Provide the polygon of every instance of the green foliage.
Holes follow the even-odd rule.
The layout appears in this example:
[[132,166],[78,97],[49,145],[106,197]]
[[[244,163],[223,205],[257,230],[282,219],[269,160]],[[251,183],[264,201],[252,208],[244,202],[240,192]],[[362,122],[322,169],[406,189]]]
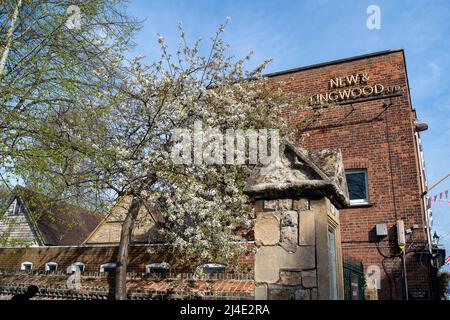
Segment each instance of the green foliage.
[[0,186],[0,211],[3,212],[6,210],[7,203],[11,195],[10,191],[7,188],[3,187]]
[[[50,1],[46,0],[18,0],[0,2],[0,58],[6,62],[0,71],[0,167],[4,180],[8,181],[11,177],[23,177],[24,183],[39,191],[43,191],[53,197],[60,197],[65,186],[49,180],[37,184],[33,182],[43,178],[41,172],[50,170],[52,164],[47,160],[53,158],[59,161],[70,156],[60,152],[62,150],[53,147],[59,142],[54,141],[43,150],[38,144],[29,143],[35,135],[44,136],[61,141],[62,132],[54,133],[53,128],[62,122],[57,118],[71,115],[76,116],[71,110],[94,103],[98,92],[106,86],[113,87],[113,83],[106,83],[105,78],[113,80],[124,52],[132,45],[131,37],[140,24],[126,16],[124,1],[110,0],[83,0],[75,2],[67,0]],[[80,203],[88,204],[92,209],[107,210],[111,205],[104,206],[102,202],[88,192],[76,196]],[[67,10],[74,4],[80,9],[81,18],[79,27],[69,28],[67,23],[73,13]],[[55,123],[47,122],[49,115],[54,116]],[[92,125],[96,119],[92,118],[85,125]],[[16,161],[27,157],[28,161]],[[41,143],[46,139],[40,139]]]

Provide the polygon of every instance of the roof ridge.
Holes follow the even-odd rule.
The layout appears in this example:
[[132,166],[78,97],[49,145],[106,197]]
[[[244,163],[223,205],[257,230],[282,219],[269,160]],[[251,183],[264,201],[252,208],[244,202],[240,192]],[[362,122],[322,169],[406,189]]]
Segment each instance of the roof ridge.
[[50,196],[43,193],[32,190],[29,188],[18,185],[14,188],[13,193],[18,188],[24,190],[24,191],[33,193],[41,197],[44,197],[54,202],[69,206],[86,211],[95,214],[97,214],[103,217],[103,216],[100,212],[89,209],[69,202],[65,200],[55,198]]
[[306,70],[337,64],[343,63],[351,61],[363,59],[382,55],[399,52],[404,52],[404,48],[399,48],[397,49],[391,49],[380,51],[364,54],[354,56],[345,58],[331,60],[331,61],[324,62],[293,68],[288,69],[264,74],[265,77],[272,77],[285,74],[293,73]]

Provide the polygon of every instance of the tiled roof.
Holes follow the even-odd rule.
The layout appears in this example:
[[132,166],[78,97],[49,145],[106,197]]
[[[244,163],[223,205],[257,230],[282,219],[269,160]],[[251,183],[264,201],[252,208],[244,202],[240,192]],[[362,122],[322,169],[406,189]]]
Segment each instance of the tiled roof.
[[49,245],[53,246],[80,245],[100,222],[103,218],[100,214],[68,203],[63,201],[56,200],[44,195],[22,187],[16,187],[15,193],[20,199],[31,216],[31,221],[33,221],[45,245]]

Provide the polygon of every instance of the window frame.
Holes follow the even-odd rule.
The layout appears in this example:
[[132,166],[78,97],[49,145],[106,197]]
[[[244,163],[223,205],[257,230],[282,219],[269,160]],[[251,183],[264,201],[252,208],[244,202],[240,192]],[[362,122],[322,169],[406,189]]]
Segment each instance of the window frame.
[[116,271],[117,267],[117,263],[115,262],[109,262],[107,263],[101,264],[100,267],[100,273],[111,272],[109,271],[105,271],[105,268],[110,269],[114,268],[114,272]]
[[347,179],[347,175],[350,174],[364,173],[365,181],[365,190],[366,198],[364,199],[350,199],[350,192],[349,187],[347,182],[347,188],[349,193],[349,197],[350,207],[352,206],[369,205],[370,203],[369,191],[368,182],[368,173],[367,169],[347,169],[346,171],[345,169],[346,181]]
[[20,209],[17,197],[16,199],[12,200],[14,201],[10,204],[14,206],[13,207],[12,211],[7,210],[6,215],[6,216],[10,217],[14,217],[19,215]]
[[77,269],[77,266],[80,271],[80,273],[82,273],[84,272],[86,268],[86,264],[82,262],[78,261],[73,263],[69,266],[69,267],[67,271],[69,271],[66,273],[70,274],[75,273]]
[[[55,261],[50,261],[45,264],[45,271],[48,272],[57,272],[58,270],[58,263],[54,262]],[[51,270],[51,266],[52,268],[54,265],[55,269],[56,270]]]
[[[21,263],[21,267],[20,270],[22,271],[26,271],[26,272],[34,270],[33,269],[33,263],[29,261],[25,261]],[[26,265],[30,265],[30,270],[26,270]]]
[[[146,274],[158,274],[169,273],[171,268],[169,264],[165,262],[161,262],[163,263],[151,263],[146,265],[145,268]],[[158,272],[154,270],[159,270],[162,272]]]
[[199,268],[201,268],[205,274],[219,274],[226,273],[227,267],[226,265],[217,263],[205,263],[207,264],[200,265]]

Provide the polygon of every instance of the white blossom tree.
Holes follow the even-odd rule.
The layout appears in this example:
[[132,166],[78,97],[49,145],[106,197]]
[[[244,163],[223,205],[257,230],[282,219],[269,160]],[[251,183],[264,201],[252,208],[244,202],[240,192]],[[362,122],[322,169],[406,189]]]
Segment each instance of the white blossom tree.
[[[15,141],[9,162],[3,164],[3,170],[20,177],[37,188],[68,197],[96,199],[103,203],[107,200],[116,200],[125,196],[131,197],[131,203],[122,226],[116,273],[116,299],[126,299],[126,271],[132,232],[140,208],[156,201],[164,223],[159,226],[161,234],[167,242],[204,261],[230,260],[241,251],[242,232],[251,225],[252,209],[243,191],[245,180],[253,165],[192,163],[176,164],[171,156],[176,139],[175,133],[177,128],[192,129],[199,120],[205,129],[214,127],[224,133],[229,129],[280,129],[283,135],[285,125],[279,111],[296,102],[276,85],[261,75],[267,61],[250,71],[245,69],[245,62],[250,56],[240,59],[232,57],[221,37],[226,25],[220,27],[213,38],[211,48],[205,57],[200,52],[200,39],[189,47],[180,23],[180,48],[171,54],[161,35],[158,40],[161,47],[161,59],[154,64],[145,65],[142,58],[137,58],[115,70],[110,77],[101,64],[94,71],[102,75],[104,83],[93,96],[82,96],[68,107],[64,104],[45,107],[23,119],[18,116],[14,125],[21,128],[20,134]],[[213,143],[214,139],[202,142],[206,150]]]

